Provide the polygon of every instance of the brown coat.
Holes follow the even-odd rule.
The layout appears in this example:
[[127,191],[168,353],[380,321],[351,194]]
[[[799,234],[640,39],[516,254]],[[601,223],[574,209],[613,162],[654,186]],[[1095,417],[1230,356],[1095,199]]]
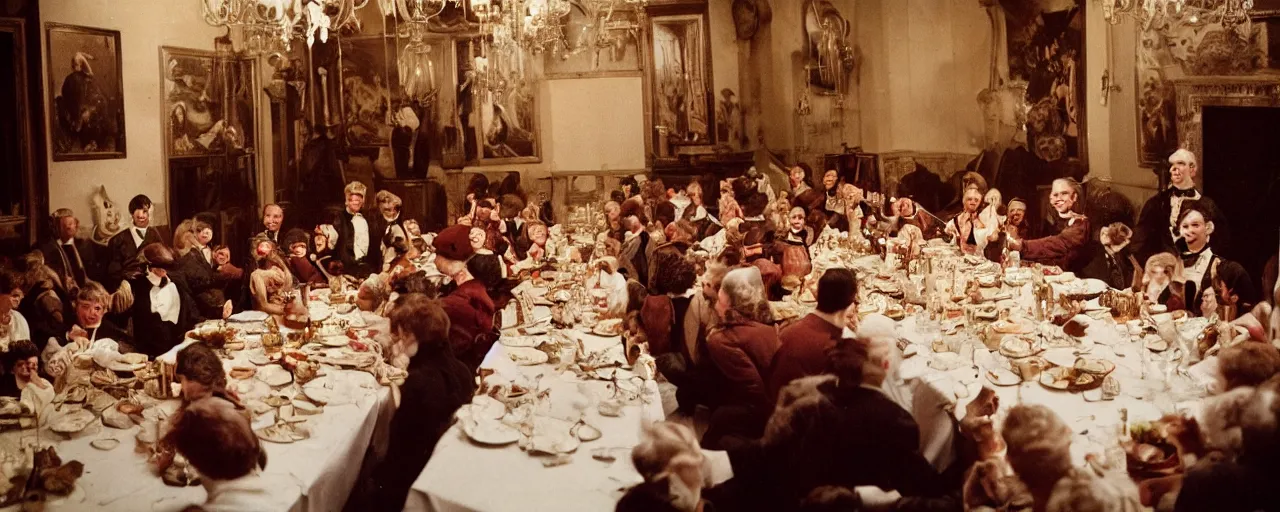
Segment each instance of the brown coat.
[[1053,265],[1069,271],[1074,269],[1089,235],[1089,226],[1088,219],[1082,216],[1071,222],[1059,222],[1060,232],[1037,239],[1024,241],[1021,254],[1022,260],[1047,265]]
[[799,378],[823,374],[830,371],[828,351],[835,347],[836,343],[842,336],[843,330],[815,314],[810,314],[782,330],[780,335],[781,345],[772,362],[772,372],[769,380],[770,396],[776,399],[778,392],[790,382]]
[[710,359],[730,386],[723,391],[722,402],[727,405],[741,405],[771,409],[773,402],[766,386],[771,372],[773,358],[781,345],[775,327],[752,321],[746,321],[741,323],[725,323],[712,330],[708,337],[707,344]]

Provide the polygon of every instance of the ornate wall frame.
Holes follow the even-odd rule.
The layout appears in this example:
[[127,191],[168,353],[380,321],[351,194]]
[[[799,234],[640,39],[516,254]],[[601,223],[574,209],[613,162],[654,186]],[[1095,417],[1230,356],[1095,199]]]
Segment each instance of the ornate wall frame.
[[1176,97],[1176,112],[1178,137],[1181,147],[1188,149],[1198,156],[1203,156],[1202,114],[1204,106],[1271,107],[1280,107],[1280,78],[1269,76],[1240,76],[1236,77],[1191,77],[1173,80]]
[[[644,39],[642,59],[644,97],[647,164],[653,168],[657,163],[678,161],[680,155],[698,151],[698,147],[710,149],[715,143],[715,93],[712,81],[714,74],[709,30],[710,22],[706,3],[690,3],[651,5],[647,11],[647,18],[642,35]],[[655,26],[664,23],[697,23],[700,27],[703,69],[701,73],[705,81],[704,90],[705,99],[707,140],[697,144],[683,144],[669,148],[666,156],[660,156],[662,139],[659,129],[657,97],[659,89],[654,43]]]

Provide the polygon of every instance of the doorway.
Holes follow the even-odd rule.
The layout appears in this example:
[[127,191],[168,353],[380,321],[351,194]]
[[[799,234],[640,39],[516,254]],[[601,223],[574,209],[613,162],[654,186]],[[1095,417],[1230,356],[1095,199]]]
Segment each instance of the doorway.
[[1214,200],[1229,223],[1231,240],[1226,257],[1242,264],[1260,290],[1263,268],[1268,259],[1276,255],[1280,237],[1280,158],[1276,157],[1275,148],[1280,147],[1280,107],[1246,107],[1204,106],[1202,114],[1204,189],[1206,195]]

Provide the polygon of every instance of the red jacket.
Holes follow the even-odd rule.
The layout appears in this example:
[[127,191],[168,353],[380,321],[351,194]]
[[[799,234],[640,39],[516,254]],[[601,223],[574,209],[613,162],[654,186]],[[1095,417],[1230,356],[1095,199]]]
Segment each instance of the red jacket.
[[1073,270],[1089,234],[1088,218],[1080,217],[1073,222],[1060,224],[1065,224],[1059,233],[1032,240],[1024,241],[1020,257],[1025,261],[1057,266],[1065,270]]
[[450,320],[449,341],[457,357],[475,371],[497,338],[493,325],[495,307],[483,283],[475,278],[461,285],[450,294],[441,300],[442,307]]
[[766,410],[773,410],[773,402],[766,384],[771,372],[772,362],[780,344],[777,330],[772,326],[752,321],[741,323],[726,323],[714,329],[708,336],[707,345],[710,359],[729,384],[729,389],[723,390],[724,396],[721,403],[762,407]]
[[843,330],[815,314],[810,314],[782,330],[780,335],[781,345],[772,362],[772,373],[769,379],[770,396],[776,400],[779,391],[793,380],[809,376],[821,375],[830,371],[830,359],[827,354],[842,336]]

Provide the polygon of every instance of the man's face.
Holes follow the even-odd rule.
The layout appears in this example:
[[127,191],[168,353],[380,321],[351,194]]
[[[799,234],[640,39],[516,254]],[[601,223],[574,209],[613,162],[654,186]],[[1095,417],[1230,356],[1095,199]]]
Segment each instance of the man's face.
[[792,168],[789,175],[792,186],[795,187],[803,183],[804,179],[804,173],[803,169],[797,166]]
[[543,226],[539,226],[535,225],[530,228],[529,233],[530,239],[536,244],[540,246],[545,245],[548,238],[547,228]]
[[798,208],[793,208],[789,214],[789,223],[792,230],[799,231],[805,228],[805,215],[803,209],[796,207]]
[[73,216],[70,216],[59,219],[59,231],[58,235],[61,240],[69,240],[75,237],[78,230],[79,224],[78,219]]
[[134,226],[140,228],[144,228],[148,227],[150,210],[149,208],[141,208],[132,212],[132,218]]
[[1199,248],[1208,243],[1209,237],[1212,232],[1212,224],[1206,222],[1201,212],[1192,210],[1183,218],[1179,226],[1181,235],[1189,247],[1195,248]]
[[701,187],[691,187],[686,191],[686,195],[690,200],[692,205],[697,206],[703,205],[703,193]]
[[1158,285],[1164,285],[1170,282],[1170,276],[1167,268],[1162,266],[1154,266],[1147,271],[1147,277],[1149,282]]
[[275,232],[279,230],[283,219],[283,210],[277,206],[270,206],[265,209],[263,217],[263,224],[267,231]]
[[347,211],[350,213],[356,213],[362,210],[364,202],[364,196],[360,194],[348,194],[346,202]]
[[307,254],[307,245],[304,243],[295,243],[290,246],[290,256],[300,258],[305,258]]
[[492,218],[495,210],[486,204],[479,204],[476,209],[476,217],[478,220],[482,220],[486,221]]
[[1196,168],[1184,159],[1180,158],[1171,163],[1170,170],[1170,179],[1172,184],[1177,187],[1183,189],[1192,187],[1197,172]]
[[24,291],[20,288],[15,288],[9,295],[9,303],[12,309],[18,309],[25,296]]
[[823,182],[824,188],[828,190],[832,189],[836,185],[838,178],[837,172],[834,170],[827,170],[823,177]]
[[619,220],[620,212],[620,206],[615,202],[609,201],[605,206],[605,211],[607,218],[609,222],[616,222]]
[[398,215],[397,206],[392,200],[385,200],[380,202],[379,203],[379,210],[385,218],[394,218]]
[[1201,312],[1202,316],[1211,315],[1216,312],[1219,306],[1216,291],[1211,288],[1204,290],[1202,297]]
[[963,205],[965,212],[972,213],[976,213],[982,201],[981,193],[974,189],[970,189],[964,193]]
[[82,327],[87,328],[99,326],[106,311],[106,306],[98,302],[88,301],[77,301],[76,308],[77,324]]
[[198,243],[202,246],[207,246],[211,242],[213,235],[212,229],[207,228],[202,230],[201,230],[197,236]]
[[223,248],[214,252],[214,261],[219,265],[227,265],[230,261],[230,253],[229,249]]
[[1007,215],[1009,223],[1016,225],[1020,224],[1024,220],[1026,211],[1026,205],[1020,202],[1013,202],[1009,204]]
[[1076,194],[1070,186],[1061,182],[1055,182],[1052,186],[1050,197],[1051,204],[1059,214],[1064,214],[1070,211],[1074,206],[1077,199]]
[[13,367],[13,371],[15,376],[24,381],[31,381],[37,374],[39,361],[37,356],[32,356],[32,357],[16,362]]
[[472,228],[469,232],[468,237],[471,247],[475,250],[479,250],[484,247],[487,236],[485,231],[480,228]]

